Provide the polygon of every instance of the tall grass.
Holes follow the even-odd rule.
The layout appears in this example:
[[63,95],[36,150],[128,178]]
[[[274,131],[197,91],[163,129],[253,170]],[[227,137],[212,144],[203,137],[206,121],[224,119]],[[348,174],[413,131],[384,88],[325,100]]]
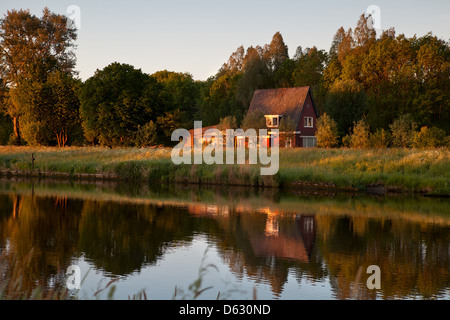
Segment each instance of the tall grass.
[[260,165],[205,165],[174,165],[171,160],[171,148],[116,148],[112,149],[99,147],[65,148],[0,147],[0,171],[4,175],[25,175],[82,179],[111,179],[176,182],[181,183],[216,184],[275,187],[308,186],[342,188],[358,190],[366,190],[377,186],[390,190],[433,193],[443,195],[450,195],[450,151],[446,148],[426,150],[412,149],[375,149],[371,150],[349,149],[280,149],[280,171],[274,176],[260,176]]

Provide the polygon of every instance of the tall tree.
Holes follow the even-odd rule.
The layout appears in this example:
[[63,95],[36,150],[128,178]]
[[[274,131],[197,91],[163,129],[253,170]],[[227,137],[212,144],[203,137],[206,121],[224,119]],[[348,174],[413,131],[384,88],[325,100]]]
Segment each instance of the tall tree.
[[282,66],[283,62],[289,58],[287,45],[286,45],[280,32],[276,32],[273,37],[271,42],[266,50],[265,54],[265,58],[267,62],[268,66],[272,72],[275,72]]
[[[4,18],[0,20],[0,77],[8,89],[13,89],[20,85],[22,81],[45,82],[48,73],[57,70],[71,74],[75,65],[74,42],[77,37],[75,28],[69,27],[68,18],[63,15],[58,15],[45,8],[41,18],[31,14],[29,10],[14,10],[8,11]],[[20,142],[20,131],[19,120],[23,113],[22,106],[15,104],[14,99],[6,99],[4,108],[13,121],[15,138]]]
[[79,81],[75,80],[72,76],[64,72],[56,71],[52,71],[47,77],[45,82],[27,80],[21,82],[21,84],[10,91],[11,98],[15,103],[20,105],[23,111],[22,122],[22,132],[23,136],[28,143],[32,145],[51,145],[56,143],[59,147],[64,147],[70,138],[73,141],[75,137],[80,135],[81,131],[81,127],[79,115],[79,102],[78,95]]
[[376,40],[376,32],[373,26],[372,21],[372,17],[362,14],[359,19],[353,35],[355,44],[357,46],[364,47],[369,45]]
[[118,145],[134,145],[133,138],[140,127],[151,121],[156,123],[157,117],[167,111],[168,99],[164,92],[163,86],[155,78],[148,75],[128,64],[113,63],[101,70],[97,70],[94,76],[85,81],[82,87],[80,96],[81,106],[80,111],[86,138],[93,143],[98,141],[102,144],[111,146]]

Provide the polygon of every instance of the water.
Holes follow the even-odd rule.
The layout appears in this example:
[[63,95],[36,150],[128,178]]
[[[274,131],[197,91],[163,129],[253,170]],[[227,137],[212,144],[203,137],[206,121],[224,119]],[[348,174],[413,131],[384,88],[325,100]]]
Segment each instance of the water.
[[[3,268],[20,267],[24,270],[24,288],[31,290],[38,285],[46,289],[65,287],[67,266],[75,265],[80,268],[83,281],[77,296],[82,299],[107,299],[110,287],[115,286],[114,299],[129,299],[145,290],[147,299],[261,299],[299,300],[306,299],[450,299],[449,261],[450,243],[450,199],[417,197],[374,197],[343,194],[311,194],[242,188],[180,187],[161,185],[85,184],[30,181],[0,181],[0,246]],[[368,289],[366,280],[372,275],[366,272],[369,265],[379,265],[381,289]],[[29,264],[22,262],[33,248]],[[197,289],[191,286],[199,278],[201,282]]]

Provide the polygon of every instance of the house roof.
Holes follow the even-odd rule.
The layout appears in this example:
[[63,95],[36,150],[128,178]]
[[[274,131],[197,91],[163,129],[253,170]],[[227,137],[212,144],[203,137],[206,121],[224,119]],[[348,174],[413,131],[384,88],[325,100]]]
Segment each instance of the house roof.
[[296,123],[299,121],[302,111],[304,105],[310,89],[308,85],[307,87],[284,88],[256,90],[254,94],[249,108],[248,113],[259,111],[266,115],[282,115],[291,119]]

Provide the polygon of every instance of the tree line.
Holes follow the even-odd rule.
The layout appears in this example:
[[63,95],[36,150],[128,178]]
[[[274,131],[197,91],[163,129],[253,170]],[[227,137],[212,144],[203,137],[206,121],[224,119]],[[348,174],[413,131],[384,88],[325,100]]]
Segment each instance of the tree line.
[[[216,74],[205,81],[195,81],[190,73],[180,73],[164,70],[149,75],[131,65],[115,62],[100,70],[84,82],[80,80],[75,69],[77,32],[65,16],[52,13],[46,7],[41,18],[31,14],[29,10],[10,10],[0,21],[0,143],[19,145],[84,145],[131,146],[170,145],[173,130],[179,128],[191,129],[194,120],[202,120],[204,125],[229,124],[244,126],[259,125],[261,119],[252,119],[247,113],[254,91],[258,89],[305,86],[310,86],[320,115],[325,115],[320,124],[321,146],[419,146],[421,141],[429,136],[438,141],[445,141],[450,131],[450,51],[449,42],[440,39],[430,33],[421,37],[396,35],[394,28],[384,31],[378,36],[370,25],[372,17],[361,15],[354,30],[341,28],[336,32],[328,52],[315,47],[303,49],[300,45],[291,58],[281,34],[277,31],[269,44],[237,48]],[[406,133],[408,143],[399,142]],[[360,135],[366,138],[364,143],[357,142]]]

